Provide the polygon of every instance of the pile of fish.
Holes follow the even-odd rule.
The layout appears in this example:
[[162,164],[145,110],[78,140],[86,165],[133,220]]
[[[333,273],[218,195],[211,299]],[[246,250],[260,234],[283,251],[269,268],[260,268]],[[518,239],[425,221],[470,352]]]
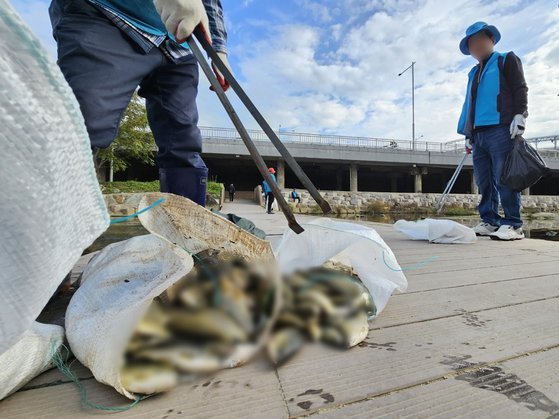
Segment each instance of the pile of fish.
[[195,265],[190,273],[154,299],[135,331],[127,346],[124,365],[121,370],[121,383],[128,391],[138,394],[152,394],[169,390],[185,379],[195,377],[240,364],[232,360],[232,354],[247,353],[254,349],[258,341],[273,327],[271,336],[266,340],[266,352],[271,362],[277,366],[292,356],[308,341],[320,341],[342,348],[350,348],[364,340],[368,333],[368,318],[375,313],[375,306],[369,293],[355,273],[331,264],[304,271],[298,271],[283,278],[281,291],[282,305],[279,313],[274,313],[274,302],[279,291],[256,263],[249,264],[236,255],[225,256],[223,252],[208,250],[195,255]]
[[154,299],[143,319],[138,324],[126,350],[125,363],[121,370],[121,382],[128,391],[139,394],[150,394],[169,390],[186,377],[192,377],[213,372],[223,368],[237,365],[240,358],[244,358],[243,354],[254,350],[256,343],[271,326],[277,289],[269,278],[264,268],[254,263],[250,265],[238,256],[207,250],[194,256],[194,267],[190,273]]
[[281,364],[297,352],[307,340],[324,342],[342,348],[350,348],[363,341],[368,333],[368,318],[375,314],[376,310],[371,296],[359,279],[352,271],[328,261],[324,266],[305,271],[298,271],[284,278],[283,295],[283,306],[276,320],[273,333],[266,346],[268,357],[273,364]]

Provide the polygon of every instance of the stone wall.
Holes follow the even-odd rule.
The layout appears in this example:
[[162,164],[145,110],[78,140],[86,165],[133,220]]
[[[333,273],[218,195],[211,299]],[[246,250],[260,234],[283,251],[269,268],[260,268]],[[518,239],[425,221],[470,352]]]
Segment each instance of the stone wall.
[[139,203],[144,193],[118,193],[116,194],[103,194],[108,211],[110,215],[118,217],[125,216],[133,214],[137,211]]
[[[335,212],[344,213],[369,212],[383,213],[391,212],[433,211],[441,194],[391,193],[367,192],[321,191],[322,196],[331,204]],[[119,193],[117,194],[105,194],[104,196],[107,207],[111,216],[123,216],[130,215],[136,212],[143,193]],[[522,196],[524,210],[534,212],[559,212],[559,196],[533,196]],[[462,208],[475,211],[481,195],[465,194],[450,194],[446,202],[445,208]],[[297,190],[302,204],[294,209],[297,213],[317,213],[321,212],[309,193],[303,190]],[[260,186],[254,190],[254,199],[258,204],[263,206],[263,201]],[[293,204],[290,198],[291,190],[283,190],[283,195],[288,202]]]
[[[322,196],[329,202],[336,212],[376,212],[381,213],[390,211],[395,212],[400,211],[404,212],[413,211],[433,211],[441,194],[437,194],[364,192],[330,191],[321,191]],[[522,200],[524,211],[554,212],[559,211],[559,196],[523,196]],[[474,211],[479,203],[480,195],[472,194],[450,194],[446,200],[445,208],[461,208]],[[303,190],[297,191],[301,199],[301,205],[294,210],[304,213],[318,211],[318,207],[308,192]],[[291,190],[284,190],[283,195],[288,202],[292,203],[290,196]]]

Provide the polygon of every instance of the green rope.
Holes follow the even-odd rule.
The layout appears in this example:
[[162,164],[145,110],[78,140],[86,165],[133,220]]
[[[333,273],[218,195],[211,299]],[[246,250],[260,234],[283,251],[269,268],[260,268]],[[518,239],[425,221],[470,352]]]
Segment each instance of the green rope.
[[110,411],[126,411],[134,407],[145,397],[137,395],[135,400],[129,405],[122,407],[109,407],[96,404],[88,401],[87,398],[86,389],[84,385],[77,376],[71,369],[72,362],[68,365],[68,360],[70,352],[68,348],[63,344],[57,349],[54,340],[51,344],[50,356],[51,360],[60,371],[63,374],[73,382],[75,383],[79,390],[81,395],[82,401],[86,406],[95,409]]
[[110,224],[114,224],[126,221],[133,218],[138,216],[143,213],[146,212],[164,202],[165,202],[165,198],[161,198],[156,201],[150,205],[146,207],[140,211],[125,217],[117,218],[110,221]]

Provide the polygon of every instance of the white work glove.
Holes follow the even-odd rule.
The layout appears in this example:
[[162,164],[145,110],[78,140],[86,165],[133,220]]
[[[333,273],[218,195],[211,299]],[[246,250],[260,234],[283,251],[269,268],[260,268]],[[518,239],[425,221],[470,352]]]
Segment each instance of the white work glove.
[[470,138],[466,138],[465,142],[465,146],[466,154],[471,154],[473,146],[471,141]]
[[516,114],[518,115],[515,115],[512,122],[510,126],[510,129],[511,139],[514,139],[516,136],[524,134],[526,122],[526,118],[521,114]]
[[154,0],[154,5],[162,20],[168,32],[173,34],[178,43],[184,42],[192,33],[197,26],[200,26],[211,45],[211,40],[207,13],[201,0]]
[[[226,91],[230,86],[228,82],[225,79],[222,73],[218,70],[216,66],[212,63],[212,67],[217,79],[219,82],[224,91]],[[223,52],[217,52],[217,54],[221,59],[229,71],[232,73],[232,71],[228,61],[227,54]],[[210,89],[213,90],[212,86]]]

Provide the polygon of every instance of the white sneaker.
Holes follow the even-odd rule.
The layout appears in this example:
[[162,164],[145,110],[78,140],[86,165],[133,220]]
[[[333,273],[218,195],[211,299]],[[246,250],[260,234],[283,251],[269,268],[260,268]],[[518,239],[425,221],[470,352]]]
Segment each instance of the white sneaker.
[[481,223],[474,227],[473,229],[476,235],[479,236],[488,236],[498,230],[498,227],[485,222],[481,222]]
[[496,232],[490,234],[490,238],[494,240],[506,240],[506,241],[523,239],[525,236],[521,227],[515,228],[510,225],[502,225]]

